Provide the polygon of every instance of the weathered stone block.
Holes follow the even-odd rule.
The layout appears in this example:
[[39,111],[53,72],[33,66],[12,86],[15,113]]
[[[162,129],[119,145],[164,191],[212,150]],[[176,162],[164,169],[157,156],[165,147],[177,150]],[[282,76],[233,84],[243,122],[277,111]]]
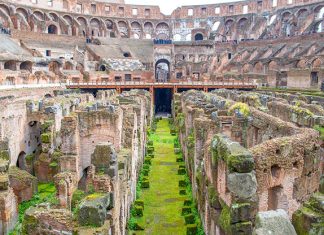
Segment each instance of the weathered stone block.
[[187,225],[187,229],[186,234],[189,235],[196,235],[198,230],[197,227],[197,225],[195,224],[189,224],[191,225]]
[[182,209],[182,215],[185,215],[193,213],[192,212],[192,208],[189,206],[184,206]]
[[102,173],[107,174],[111,177],[113,178],[113,177],[117,176],[118,170],[117,154],[112,143],[107,142],[105,143],[100,143],[96,146],[94,151],[92,155],[91,156],[91,162],[95,167],[96,173]]
[[188,224],[194,224],[195,222],[195,216],[193,214],[189,214],[184,216],[186,226]]
[[110,202],[110,198],[109,194],[102,194],[96,193],[86,197],[83,202],[79,205],[78,217],[78,221],[81,226],[90,226],[99,227],[103,225],[106,219],[107,213],[107,209],[109,206]]
[[143,180],[141,186],[141,188],[149,188],[150,185],[148,180]]
[[257,184],[255,174],[253,173],[229,173],[227,177],[227,185],[229,190],[240,199],[248,199],[254,196],[256,192],[257,188]]
[[297,234],[289,219],[288,215],[284,210],[280,209],[279,209],[275,211],[273,211],[259,212],[256,217],[255,232],[256,235],[276,234],[295,235]]
[[231,223],[236,223],[250,221],[252,217],[251,206],[249,203],[235,203],[234,205],[233,203],[230,209],[231,219]]

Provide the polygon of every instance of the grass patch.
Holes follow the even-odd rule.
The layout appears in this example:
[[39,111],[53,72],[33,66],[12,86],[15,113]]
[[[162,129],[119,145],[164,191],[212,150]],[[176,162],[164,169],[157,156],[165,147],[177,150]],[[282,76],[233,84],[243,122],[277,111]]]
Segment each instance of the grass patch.
[[[174,144],[177,145],[176,136],[172,136],[170,133],[170,126],[174,125],[167,119],[163,119],[156,123],[156,131],[154,132],[150,131],[149,141],[153,141],[155,150],[154,153],[155,157],[151,159],[150,172],[149,174],[150,188],[144,190],[137,186],[137,199],[143,201],[145,205],[142,217],[131,216],[128,225],[129,230],[136,231],[136,235],[145,234],[186,234],[186,227],[184,218],[181,214],[184,201],[189,197],[186,195],[179,195],[179,181],[183,179],[184,176],[177,175],[178,168],[178,164],[175,164],[177,156],[174,152]],[[141,172],[137,185],[140,185],[144,177]],[[144,231],[137,230],[136,228],[137,224],[143,226]]]

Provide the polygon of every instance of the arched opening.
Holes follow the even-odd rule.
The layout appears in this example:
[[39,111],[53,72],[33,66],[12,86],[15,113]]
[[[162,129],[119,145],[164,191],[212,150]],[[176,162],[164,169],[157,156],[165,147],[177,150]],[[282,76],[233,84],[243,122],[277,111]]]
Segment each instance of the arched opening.
[[173,41],[181,41],[181,35],[179,34],[175,34],[173,37]]
[[60,66],[58,62],[57,61],[53,61],[49,63],[49,71],[54,72],[52,73],[58,74],[60,70]]
[[212,29],[212,31],[217,31],[219,27],[220,23],[221,22],[217,21],[213,24]]
[[186,37],[186,41],[191,41],[191,34],[187,34]]
[[100,65],[99,70],[100,71],[106,71],[106,66],[104,65]]
[[285,211],[288,207],[288,202],[287,197],[284,193],[283,187],[281,186],[277,186],[270,188],[268,191],[268,210],[284,209]]
[[17,161],[16,166],[22,170],[26,170],[27,169],[26,164],[26,159],[25,161],[26,155],[26,154],[23,150],[18,156],[18,157]]
[[124,52],[123,55],[125,58],[130,58],[131,56],[132,55],[128,52]]
[[28,61],[26,61],[20,64],[20,70],[26,70],[30,72],[32,72],[32,62]]
[[72,63],[67,61],[67,62],[64,63],[63,69],[66,70],[73,70],[73,64]]
[[58,34],[57,27],[54,25],[49,25],[48,28],[48,34]]
[[90,168],[91,167],[88,167],[84,169],[82,173],[82,176],[78,183],[78,187],[80,190],[87,191],[87,180]]
[[195,41],[199,41],[203,40],[203,35],[200,33],[199,33],[195,35]]
[[168,24],[164,22],[160,23],[156,26],[156,39],[167,40],[171,39],[170,38],[170,29]]
[[[154,90],[155,111],[155,114],[168,114],[171,113],[171,109],[172,93],[172,89],[166,88],[158,88]],[[162,115],[164,116],[166,115]]]
[[4,69],[13,70],[11,71],[16,71],[17,70],[16,61],[11,61],[13,60],[9,61],[8,61],[4,63]]
[[170,77],[170,62],[168,60],[164,59],[161,59],[157,61],[155,67],[155,73],[156,81],[161,82],[165,82],[169,81]]

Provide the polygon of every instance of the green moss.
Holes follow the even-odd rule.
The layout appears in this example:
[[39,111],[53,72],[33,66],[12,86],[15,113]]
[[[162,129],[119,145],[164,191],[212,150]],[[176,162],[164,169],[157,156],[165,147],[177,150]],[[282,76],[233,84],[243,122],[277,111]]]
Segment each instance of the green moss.
[[72,196],[71,207],[73,212],[74,211],[75,213],[75,210],[78,206],[79,204],[86,196],[85,192],[81,190],[75,190],[75,191]]
[[230,210],[228,206],[224,204],[221,206],[223,206],[219,219],[219,224],[221,228],[226,232],[224,233],[230,233],[231,229],[231,219]]
[[50,143],[51,139],[51,133],[47,132],[49,133],[45,133],[41,134],[41,142],[44,143]]
[[49,132],[50,130],[50,128],[53,124],[54,126],[54,120],[46,120],[42,125],[41,123],[41,127],[42,133]]
[[32,164],[33,161],[35,157],[35,154],[28,154],[27,156],[26,154],[25,160],[27,164]]
[[58,163],[56,161],[52,161],[49,165],[51,168],[55,168],[58,167]]
[[233,114],[235,110],[239,110],[241,114],[245,117],[248,117],[250,114],[250,110],[248,105],[244,103],[238,102],[234,104],[229,108],[228,112],[231,116]]
[[320,137],[323,141],[324,139],[324,127],[318,126],[320,125],[315,125],[314,128],[315,130],[319,131],[320,135]]
[[85,200],[94,200],[99,198],[103,196],[105,196],[105,194],[101,193],[93,193],[85,197]]

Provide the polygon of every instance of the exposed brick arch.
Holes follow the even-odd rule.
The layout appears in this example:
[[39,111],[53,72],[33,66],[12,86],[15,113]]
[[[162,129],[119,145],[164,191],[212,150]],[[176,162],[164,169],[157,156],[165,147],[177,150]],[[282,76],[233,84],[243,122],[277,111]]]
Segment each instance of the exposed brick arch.
[[135,21],[134,20],[131,24],[131,35],[132,33],[131,37],[137,39],[138,39],[142,38],[142,34],[143,30],[141,24],[139,22]]
[[317,58],[313,60],[312,63],[312,68],[320,68],[321,67],[323,63],[321,59]]
[[270,70],[279,70],[279,67],[277,62],[275,61],[270,61],[268,64],[269,71]]
[[159,39],[169,39],[170,37],[170,29],[169,25],[165,22],[161,22],[157,24],[156,29],[156,38]]
[[129,38],[129,27],[127,22],[125,21],[119,21],[118,23],[118,27],[119,33],[122,38]]

